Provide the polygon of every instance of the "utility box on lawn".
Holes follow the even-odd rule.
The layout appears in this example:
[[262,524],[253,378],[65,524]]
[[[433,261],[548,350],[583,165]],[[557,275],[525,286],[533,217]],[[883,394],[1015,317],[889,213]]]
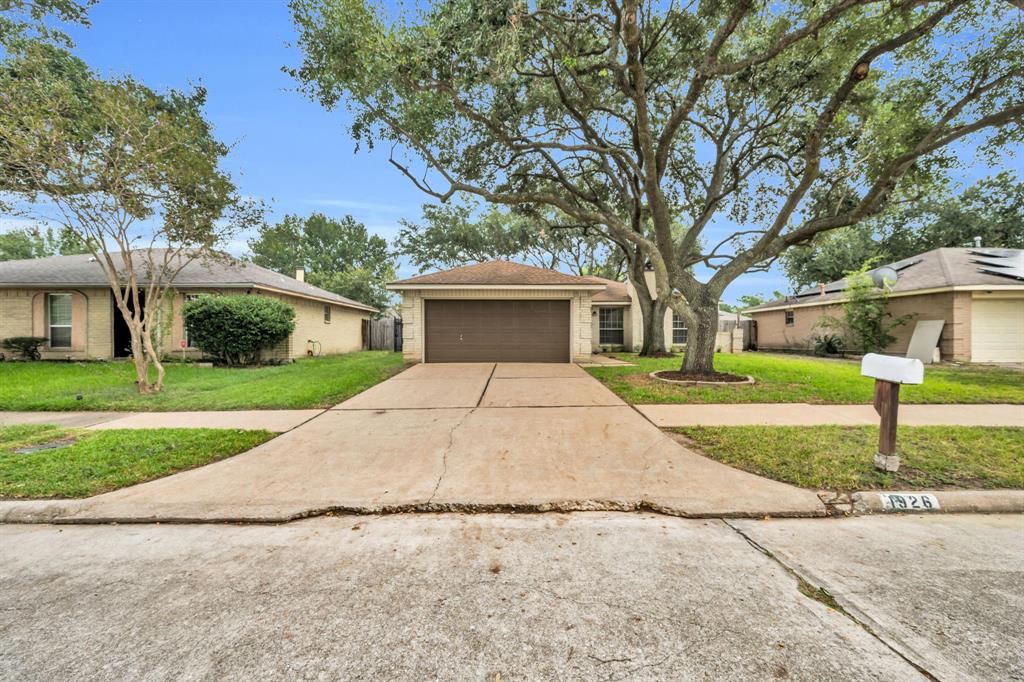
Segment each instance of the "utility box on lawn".
[[861,374],[875,379],[874,408],[881,418],[878,450],[874,459],[875,468],[892,473],[897,471],[900,465],[900,459],[896,453],[896,440],[899,400],[899,389],[902,384],[922,384],[924,376],[923,363],[918,359],[887,356],[870,353],[862,358]]

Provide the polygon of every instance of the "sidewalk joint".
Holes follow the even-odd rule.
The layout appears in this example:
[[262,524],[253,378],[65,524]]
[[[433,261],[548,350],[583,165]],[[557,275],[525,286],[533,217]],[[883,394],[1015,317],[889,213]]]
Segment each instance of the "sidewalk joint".
[[753,548],[777,564],[788,574],[796,580],[798,591],[806,597],[819,602],[850,620],[911,666],[931,682],[940,682],[939,678],[926,669],[880,635],[871,625],[855,615],[838,601],[835,596],[830,593],[822,586],[816,587],[795,569],[780,559],[778,555],[759,543],[730,522],[728,518],[721,518],[722,523],[739,535]]

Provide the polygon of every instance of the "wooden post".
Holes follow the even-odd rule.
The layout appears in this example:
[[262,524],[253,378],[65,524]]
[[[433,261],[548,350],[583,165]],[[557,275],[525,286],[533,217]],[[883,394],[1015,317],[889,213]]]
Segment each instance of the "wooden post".
[[881,418],[878,451],[874,458],[875,467],[883,471],[892,472],[897,471],[900,465],[900,459],[896,453],[896,443],[900,384],[883,380],[876,379],[874,395],[874,408]]

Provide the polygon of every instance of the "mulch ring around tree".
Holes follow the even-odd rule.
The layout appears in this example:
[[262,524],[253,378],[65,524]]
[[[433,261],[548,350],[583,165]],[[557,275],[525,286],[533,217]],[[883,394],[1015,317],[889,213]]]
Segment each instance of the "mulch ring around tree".
[[668,383],[687,385],[727,385],[754,384],[753,376],[744,376],[720,372],[692,374],[671,370],[662,370],[649,373],[652,378]]

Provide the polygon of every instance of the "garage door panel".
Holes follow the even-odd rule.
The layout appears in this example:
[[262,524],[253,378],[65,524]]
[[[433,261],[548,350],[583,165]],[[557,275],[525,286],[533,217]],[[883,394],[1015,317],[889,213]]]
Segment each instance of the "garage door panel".
[[1024,362],[1024,299],[973,299],[971,311],[971,359],[975,362]]
[[568,301],[495,300],[426,300],[425,305],[425,357],[427,362],[569,362],[570,314]]

